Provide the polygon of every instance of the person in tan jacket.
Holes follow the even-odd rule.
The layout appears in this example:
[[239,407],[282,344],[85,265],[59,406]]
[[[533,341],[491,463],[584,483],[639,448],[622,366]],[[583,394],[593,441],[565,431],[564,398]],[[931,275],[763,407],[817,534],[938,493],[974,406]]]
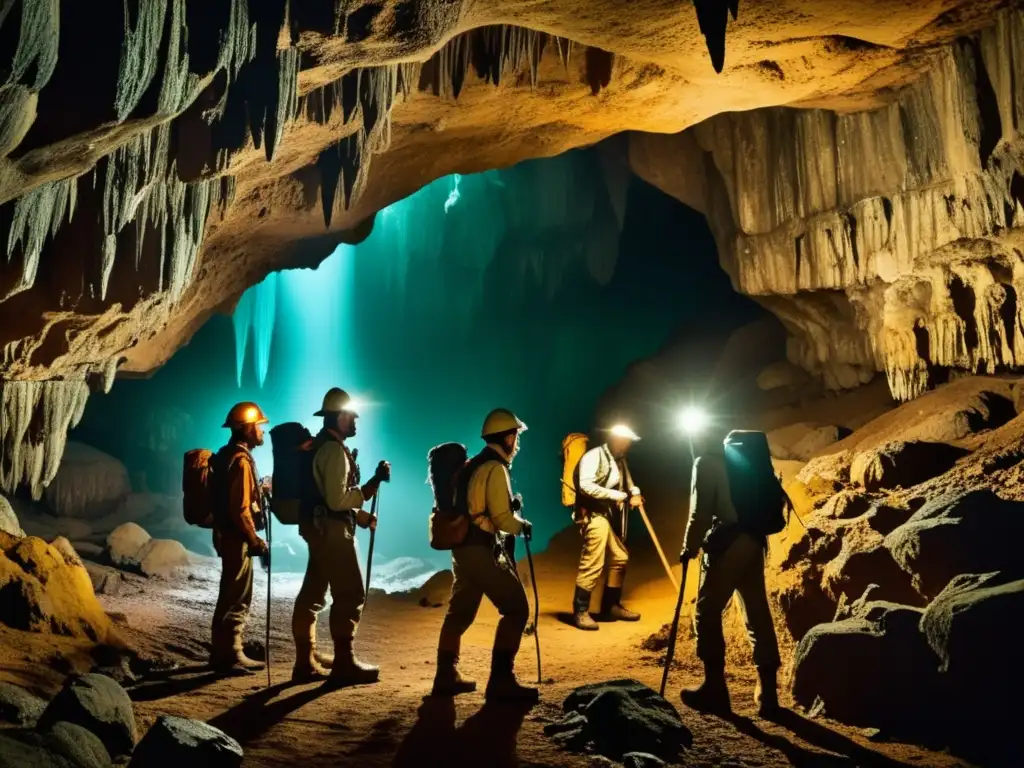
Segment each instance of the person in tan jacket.
[[[381,460],[374,475],[367,483],[360,485],[360,471],[346,441],[356,435],[356,414],[349,395],[339,388],[333,388],[325,394],[322,409],[314,414],[324,418],[324,426],[313,441],[313,478],[318,498],[301,517],[299,531],[309,548],[307,570],[295,603],[292,626],[297,651],[292,681],[303,682],[326,677],[328,685],[336,687],[377,682],[380,668],[361,662],[354,654],[353,644],[365,597],[363,575],[357,558],[355,528],[375,529],[377,520],[361,507],[376,494],[381,483],[390,479],[390,464]],[[332,598],[329,623],[335,653],[329,673],[316,654],[316,618],[325,607],[328,588]]]
[[268,421],[259,407],[253,402],[241,402],[231,408],[223,426],[231,429],[231,439],[212,459],[215,496],[213,538],[214,547],[221,560],[222,568],[218,599],[212,620],[210,665],[217,671],[232,673],[250,673],[263,668],[262,664],[246,657],[243,648],[243,633],[252,602],[253,584],[252,557],[268,553],[267,543],[256,532],[263,527],[261,486],[251,449],[263,444],[263,425]]
[[521,534],[529,539],[532,525],[517,514],[521,503],[512,495],[509,468],[519,448],[519,435],[528,428],[510,410],[496,409],[486,417],[481,433],[486,445],[460,472],[456,483],[455,508],[470,516],[469,531],[464,541],[452,549],[452,569],[454,577],[449,604],[439,638],[436,673],[432,694],[440,696],[451,696],[476,690],[476,682],[462,676],[457,666],[462,637],[474,621],[484,595],[494,604],[500,615],[493,646],[490,676],[485,694],[487,700],[510,700],[532,703],[538,700],[538,689],[520,685],[515,678],[514,663],[529,616],[528,599],[504,538]]

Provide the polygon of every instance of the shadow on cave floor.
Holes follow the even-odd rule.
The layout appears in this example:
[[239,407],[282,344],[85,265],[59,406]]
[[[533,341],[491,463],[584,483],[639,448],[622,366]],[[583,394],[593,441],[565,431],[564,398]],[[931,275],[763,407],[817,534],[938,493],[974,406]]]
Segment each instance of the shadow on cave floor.
[[828,768],[832,766],[869,766],[883,768],[909,768],[910,764],[896,760],[870,749],[823,725],[816,723],[789,709],[784,709],[770,721],[785,729],[803,741],[834,754],[828,755],[806,749],[780,734],[765,732],[751,719],[735,713],[725,719],[735,727],[737,731],[781,752],[796,768]]
[[[313,685],[290,696],[276,700],[277,696],[295,685],[289,681],[256,691],[235,706],[210,719],[208,723],[231,736],[244,746],[260,737],[295,711],[330,691],[322,685]],[[336,724],[333,728],[347,729],[342,725]]]
[[456,729],[456,711],[453,697],[425,696],[417,714],[417,720],[400,744],[393,763],[396,768],[422,768],[426,766],[479,765],[496,766],[515,766],[519,764],[515,755],[517,737],[526,715],[531,709],[530,705],[488,702]]
[[172,696],[190,693],[223,679],[225,675],[212,671],[208,665],[203,665],[196,668],[187,668],[183,670],[176,670],[177,674],[169,673],[162,673],[159,677],[149,676],[127,690],[132,701],[154,701]]

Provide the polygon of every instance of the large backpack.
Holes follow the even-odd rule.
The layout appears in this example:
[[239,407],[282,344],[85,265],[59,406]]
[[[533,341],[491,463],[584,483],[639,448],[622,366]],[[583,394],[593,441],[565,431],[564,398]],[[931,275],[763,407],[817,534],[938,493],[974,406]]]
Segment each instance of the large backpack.
[[575,508],[577,497],[578,474],[577,469],[582,456],[587,452],[589,443],[587,435],[580,433],[571,433],[564,438],[562,444],[563,465],[562,486],[562,505],[571,508]]
[[740,528],[756,537],[765,537],[782,531],[787,525],[787,512],[792,506],[775,472],[766,435],[762,432],[735,430],[728,434],[724,442],[725,465],[732,503],[737,513]]
[[313,479],[313,436],[307,428],[295,421],[276,425],[270,432],[274,469],[271,508],[276,519],[286,525],[298,525],[306,508],[313,505],[313,494],[311,488],[315,483]]
[[465,446],[458,443],[446,443],[434,447],[428,454],[428,476],[427,481],[431,486],[434,498],[434,504],[430,515],[428,528],[430,547],[439,550],[449,550],[463,543],[469,531],[470,516],[456,507],[456,487],[461,473],[468,464],[468,454]]
[[208,529],[213,527],[214,520],[215,496],[212,461],[214,453],[207,449],[194,449],[184,453],[182,484],[184,518],[188,524]]

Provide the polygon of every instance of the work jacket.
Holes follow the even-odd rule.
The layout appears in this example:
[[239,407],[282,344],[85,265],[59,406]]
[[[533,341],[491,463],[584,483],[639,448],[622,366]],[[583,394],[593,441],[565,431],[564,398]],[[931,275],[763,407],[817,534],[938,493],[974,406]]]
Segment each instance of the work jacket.
[[691,486],[689,516],[684,537],[684,552],[695,553],[702,547],[709,531],[716,522],[723,526],[730,526],[738,523],[738,515],[732,502],[724,454],[721,448],[716,448],[695,459],[691,476]]
[[352,512],[362,508],[365,499],[359,484],[359,469],[351,453],[338,433],[331,429],[322,429],[314,439],[313,477],[324,508],[331,512]]
[[577,507],[586,514],[599,514],[607,517],[618,535],[625,541],[628,531],[628,500],[632,494],[639,494],[639,490],[634,484],[625,458],[618,460],[614,458],[608,445],[604,444],[588,451],[581,457],[577,470],[578,475],[577,490]]
[[258,540],[256,522],[262,515],[258,475],[255,461],[247,446],[239,442],[231,442],[220,449],[213,460],[215,485],[217,495],[214,518],[215,540],[217,534],[228,533],[243,537],[251,545]]
[[501,446],[489,443],[478,455],[471,460],[460,477],[456,498],[456,509],[461,508],[459,494],[464,494],[466,510],[470,516],[472,526],[466,543],[484,543],[493,544],[497,532],[518,535],[523,529],[523,520],[513,512],[513,499],[508,456]]

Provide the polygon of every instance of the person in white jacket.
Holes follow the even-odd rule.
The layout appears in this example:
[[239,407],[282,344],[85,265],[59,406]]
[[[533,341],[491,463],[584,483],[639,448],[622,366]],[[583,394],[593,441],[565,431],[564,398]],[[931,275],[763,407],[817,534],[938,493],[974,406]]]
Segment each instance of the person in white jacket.
[[576,582],[573,606],[574,625],[581,630],[594,631],[600,627],[588,613],[591,595],[607,565],[608,572],[599,619],[610,621],[638,621],[640,616],[621,605],[622,590],[629,557],[626,545],[629,511],[644,503],[639,488],[634,485],[626,460],[631,445],[640,439],[628,426],[616,425],[609,432],[608,442],[584,454],[576,470],[574,481],[577,499],[573,519],[581,528],[583,543]]

